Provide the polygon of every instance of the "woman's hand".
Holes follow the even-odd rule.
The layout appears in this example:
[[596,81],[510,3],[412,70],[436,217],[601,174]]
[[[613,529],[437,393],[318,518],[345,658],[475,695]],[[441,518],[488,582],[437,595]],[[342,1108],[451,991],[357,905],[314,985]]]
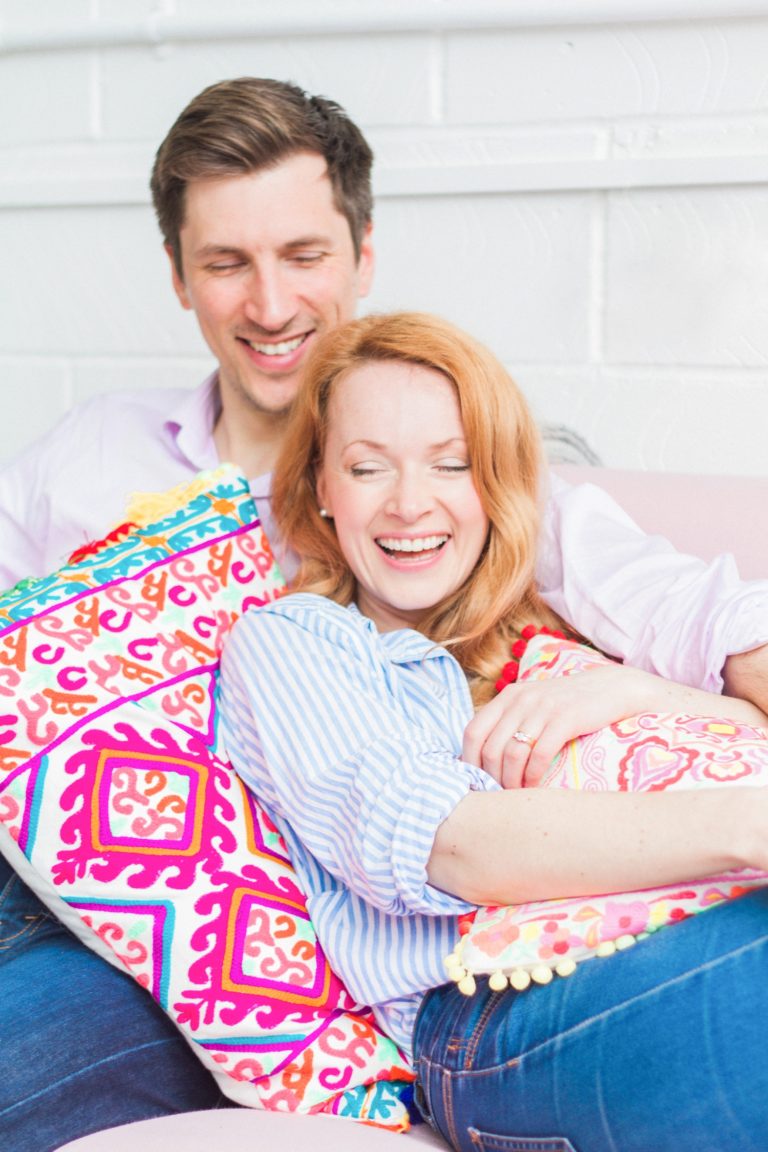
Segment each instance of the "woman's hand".
[[747,701],[712,694],[668,681],[647,672],[617,664],[608,664],[556,679],[511,684],[477,712],[465,730],[462,753],[463,759],[484,769],[505,788],[536,787],[559,751],[572,739],[641,712],[686,712],[760,726],[766,726],[766,715]]
[[461,759],[483,768],[505,788],[537,785],[555,756],[569,740],[649,708],[647,674],[619,665],[610,664],[555,679],[509,684],[491,701],[479,709],[465,730]]

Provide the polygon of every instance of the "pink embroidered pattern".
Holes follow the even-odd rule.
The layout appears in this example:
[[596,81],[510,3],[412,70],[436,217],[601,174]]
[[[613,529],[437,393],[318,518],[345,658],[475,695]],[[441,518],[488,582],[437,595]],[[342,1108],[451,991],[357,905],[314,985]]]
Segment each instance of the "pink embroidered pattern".
[[301,1111],[330,1111],[398,1129],[409,1126],[403,1093],[413,1079],[411,1068],[391,1040],[380,1032],[369,1009],[355,1002],[327,963],[280,835],[231,769],[217,736],[216,689],[220,649],[233,622],[244,611],[279,596],[284,589],[243,478],[231,471],[163,521],[82,551],[76,561],[48,579],[27,582],[0,599],[0,849],[12,837],[42,884],[38,893],[92,947],[110,954],[153,996],[186,1035],[229,1095],[245,1105]]
[[[579,962],[602,952],[631,944],[636,936],[651,932],[768,882],[768,877],[752,869],[695,882],[624,894],[532,902],[518,906],[482,908],[468,920],[459,950],[463,973],[529,974],[540,968],[554,969],[564,961]],[[648,791],[730,784],[768,785],[768,732],[762,729],[684,714],[646,714],[630,718],[570,742],[554,761],[542,786],[596,790]],[[575,674],[607,660],[591,649],[552,634],[530,636],[520,662],[520,680]]]

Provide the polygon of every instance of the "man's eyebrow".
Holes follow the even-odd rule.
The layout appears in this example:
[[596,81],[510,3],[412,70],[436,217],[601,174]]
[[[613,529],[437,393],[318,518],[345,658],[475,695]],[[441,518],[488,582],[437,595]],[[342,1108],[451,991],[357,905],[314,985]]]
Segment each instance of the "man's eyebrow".
[[237,246],[231,245],[209,243],[202,246],[194,251],[194,258],[201,259],[225,255],[244,255],[243,250]]
[[283,250],[288,251],[311,247],[317,247],[326,248],[332,246],[332,241],[329,236],[320,234],[312,234],[310,235],[302,236],[287,242],[282,246]]
[[[330,248],[334,245],[330,236],[319,234],[301,236],[286,242],[280,247],[285,253],[312,247]],[[228,255],[247,256],[245,249],[236,245],[207,243],[194,250],[193,257],[199,260]]]

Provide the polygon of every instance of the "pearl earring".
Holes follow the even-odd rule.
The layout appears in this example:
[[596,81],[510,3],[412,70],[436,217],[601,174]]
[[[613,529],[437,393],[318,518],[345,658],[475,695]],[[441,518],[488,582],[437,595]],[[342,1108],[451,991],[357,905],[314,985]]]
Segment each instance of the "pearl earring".
[[319,516],[325,519],[329,518],[329,514],[327,510],[326,509],[321,507],[319,510]]

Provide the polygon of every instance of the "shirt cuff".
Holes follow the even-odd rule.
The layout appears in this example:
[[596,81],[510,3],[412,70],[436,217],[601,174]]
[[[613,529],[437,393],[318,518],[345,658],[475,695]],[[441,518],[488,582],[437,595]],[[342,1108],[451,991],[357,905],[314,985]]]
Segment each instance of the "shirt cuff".
[[481,769],[459,760],[452,760],[432,768],[422,787],[416,787],[403,805],[393,830],[392,843],[392,877],[401,907],[400,911],[405,914],[456,915],[472,909],[475,905],[429,885],[427,867],[438,828],[470,791],[500,791],[500,786],[490,775]]

